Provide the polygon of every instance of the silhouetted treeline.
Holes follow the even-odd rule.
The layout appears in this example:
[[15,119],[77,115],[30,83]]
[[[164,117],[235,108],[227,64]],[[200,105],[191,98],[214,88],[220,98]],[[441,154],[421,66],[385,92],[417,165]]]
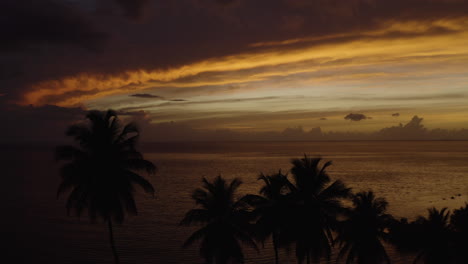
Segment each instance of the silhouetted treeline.
[[[451,213],[445,207],[440,211],[434,208],[430,209],[427,217],[420,216],[414,222],[409,222],[405,219],[397,220],[387,212],[388,203],[384,198],[378,197],[371,191],[359,192],[355,194],[342,182],[338,180],[333,181],[325,170],[332,162],[322,163],[320,158],[310,158],[305,155],[303,159],[292,159],[291,177],[280,172],[270,175],[260,174],[259,179],[264,183],[257,194],[247,194],[235,200],[235,192],[241,182],[238,178],[229,182],[219,176],[212,182],[203,178],[203,189],[196,189],[192,197],[201,208],[190,210],[182,221],[182,225],[200,224],[202,227],[190,236],[184,245],[185,247],[200,239],[200,253],[207,263],[244,263],[244,257],[240,244],[246,244],[258,250],[256,244],[271,240],[276,263],[282,263],[279,249],[294,250],[298,263],[318,263],[322,260],[330,260],[333,248],[337,253],[336,262],[366,264],[392,263],[384,244],[393,244],[402,253],[409,253],[414,256],[414,263],[443,264],[441,263],[455,264],[468,263],[468,205]],[[345,201],[353,206],[344,206]]]
[[463,207],[455,210],[452,214],[445,207],[440,210],[433,208],[428,209],[428,217],[419,216],[415,221],[410,222],[406,219],[402,219],[393,223],[390,228],[390,241],[397,246],[401,252],[408,252],[416,254],[415,263],[427,263],[431,264],[442,263],[468,263],[468,204]]
[[[207,263],[244,263],[242,244],[247,245],[259,251],[257,244],[271,239],[276,264],[281,262],[280,249],[294,250],[298,263],[318,263],[322,260],[331,258],[333,248],[337,251],[337,262],[365,264],[382,263],[392,263],[383,243],[392,243],[401,252],[415,255],[414,263],[437,264],[441,263],[454,264],[468,263],[468,205],[456,210],[452,214],[445,208],[438,210],[434,208],[429,209],[427,217],[421,216],[411,223],[406,219],[396,220],[387,212],[388,202],[383,198],[378,197],[371,191],[354,193],[341,180],[332,180],[326,170],[332,163],[323,161],[319,158],[310,158],[305,155],[302,159],[292,159],[291,176],[280,172],[270,175],[260,174],[259,179],[264,183],[257,194],[248,194],[237,199],[236,191],[242,182],[238,179],[227,181],[218,175],[212,182],[203,177],[203,187],[195,190],[192,197],[199,207],[186,213],[181,225],[202,225],[184,242],[184,247],[192,245],[196,241],[200,241],[200,254]],[[78,145],[61,146],[56,149],[56,159],[66,161],[60,172],[63,179],[56,194],[69,193],[66,205],[68,213],[74,211],[78,217],[86,210],[92,222],[100,218],[108,225],[110,242],[115,262],[119,260],[113,236],[113,222],[122,223],[126,213],[136,214],[137,210],[134,198],[134,186],[138,185],[147,193],[154,194],[154,188],[139,172],[155,173],[156,168],[152,163],[144,159],[142,154],[136,150],[136,142],[140,133],[134,124],[121,125],[114,110],[105,112],[91,111],[87,114],[88,123],[70,126],[66,134],[74,139]]]

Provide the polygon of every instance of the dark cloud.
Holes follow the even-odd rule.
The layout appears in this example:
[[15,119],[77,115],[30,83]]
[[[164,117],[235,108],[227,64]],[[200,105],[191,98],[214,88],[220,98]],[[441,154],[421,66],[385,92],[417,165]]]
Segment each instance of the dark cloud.
[[[446,19],[464,18],[468,9],[468,0],[445,1],[441,0],[338,0],[334,1],[322,0],[315,1],[305,0],[260,0],[256,1],[200,0],[175,1],[159,0],[131,0],[87,1],[91,7],[87,8],[79,1],[39,0],[5,0],[0,3],[0,32],[2,36],[1,51],[15,51],[0,58],[0,64],[9,65],[17,75],[7,80],[0,79],[0,86],[12,100],[17,99],[34,83],[43,80],[54,80],[80,74],[95,74],[104,78],[130,71],[162,69],[179,66],[206,59],[246,52],[254,52],[263,47],[252,43],[280,43],[285,40],[296,39],[310,39],[304,43],[300,41],[284,45],[285,50],[303,45],[315,45],[340,42],[371,37],[364,32],[380,29],[387,22],[428,22]],[[409,32],[397,29],[387,33],[386,38],[407,38],[424,34],[445,34],[454,28],[430,25],[424,32]],[[140,23],[135,23],[119,16],[103,15],[92,6],[105,6],[101,9],[113,9],[118,4],[128,18],[138,18],[145,12],[145,20]],[[229,6],[219,4],[233,2]]]
[[43,107],[23,106],[0,105],[0,124],[2,124],[2,128],[0,132],[0,141],[4,143],[26,142],[37,141],[61,141],[65,139],[65,131],[68,126],[76,121],[83,120],[86,112],[83,108],[66,108],[49,105],[41,106]]
[[136,19],[141,17],[143,12],[144,7],[148,4],[149,0],[115,0],[117,4],[119,4],[124,11],[124,15],[132,19]]
[[146,98],[160,99],[164,99],[163,97],[156,95],[149,94],[145,93],[137,93],[139,94],[134,94],[130,95],[131,97]]
[[394,117],[398,117],[401,115],[398,113],[393,113],[392,116]]
[[[243,102],[260,101],[271,100],[279,98],[280,97],[274,96],[268,96],[266,97],[260,97],[244,98],[240,98],[222,99],[216,100],[196,101],[192,101],[185,103],[188,104],[206,104],[225,103],[234,103]],[[177,101],[186,101],[188,100],[179,99],[175,99],[176,102]],[[175,101],[174,100],[170,100],[173,101]]]
[[224,5],[233,3],[234,2],[239,1],[237,0],[214,0],[217,2]]
[[156,107],[154,106],[161,107],[174,105],[170,102],[181,102],[185,105],[203,105],[207,104],[228,103],[248,102],[255,101],[260,101],[271,100],[276,99],[281,97],[271,96],[267,96],[269,97],[264,97],[242,98],[237,98],[225,99],[213,100],[195,101],[191,101],[184,99],[172,99],[167,101],[170,101],[162,104],[155,104],[142,106],[130,107],[125,109],[125,110],[146,109]]
[[42,0],[43,1],[30,0],[5,0],[0,3],[0,33],[2,37],[0,44],[0,52],[20,49],[24,47],[30,47],[37,44],[63,44],[78,45],[93,50],[99,46],[105,38],[106,34],[96,29],[92,23],[83,16],[82,12],[64,1]]
[[[142,98],[153,99],[157,99],[172,102],[185,102],[188,100],[182,99],[165,99],[164,97],[156,95],[145,93],[133,94],[129,96],[133,97]],[[142,109],[142,107],[141,107],[137,107],[135,108]],[[158,105],[161,106],[161,104]]]
[[364,119],[368,119],[370,118],[365,116],[367,115],[356,113],[351,113],[347,115],[343,118],[346,120],[357,121],[366,120]]
[[318,119],[322,121],[328,120],[326,117],[321,117],[323,118]]

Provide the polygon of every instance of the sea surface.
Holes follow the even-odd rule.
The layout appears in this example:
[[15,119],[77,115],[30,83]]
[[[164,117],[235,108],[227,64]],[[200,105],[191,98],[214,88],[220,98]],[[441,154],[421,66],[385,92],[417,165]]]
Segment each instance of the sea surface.
[[[196,245],[183,250],[182,243],[197,227],[182,227],[178,225],[186,212],[196,206],[190,196],[194,189],[200,186],[202,177],[211,179],[219,175],[229,179],[241,178],[243,182],[238,194],[257,193],[261,184],[257,179],[259,173],[289,172],[291,158],[300,158],[305,154],[322,157],[325,161],[332,160],[334,164],[327,170],[332,179],[341,179],[355,191],[373,190],[377,196],[385,197],[390,205],[389,210],[396,218],[405,217],[413,219],[419,215],[425,215],[428,207],[441,207],[458,208],[468,201],[468,141],[422,141],[418,142],[402,141],[382,141],[378,142],[237,142],[161,143],[139,144],[144,156],[155,163],[160,170],[150,179],[157,191],[155,198],[138,192],[137,197],[139,212],[138,216],[129,216],[122,225],[115,226],[115,239],[122,263],[202,263]],[[112,263],[113,259],[109,245],[106,225],[99,222],[91,224],[86,216],[79,217],[67,216],[64,197],[57,199],[56,190],[60,180],[58,172],[60,164],[54,161],[53,146],[42,145],[16,146],[1,146],[0,161],[1,223],[0,228],[3,244],[1,258],[7,263]],[[245,248],[246,263],[273,263],[273,251],[270,243],[266,243],[258,252]],[[412,263],[412,256],[402,256],[389,247],[387,248],[394,263]],[[280,263],[295,263],[294,252],[280,251]],[[334,258],[329,263],[336,263]]]

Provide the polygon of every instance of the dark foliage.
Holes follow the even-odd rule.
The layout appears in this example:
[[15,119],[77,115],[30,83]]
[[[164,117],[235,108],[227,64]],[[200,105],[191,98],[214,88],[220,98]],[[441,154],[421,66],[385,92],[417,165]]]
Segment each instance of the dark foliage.
[[449,223],[450,212],[445,208],[438,210],[435,208],[428,209],[428,217],[419,216],[415,221],[409,223],[405,220],[394,223],[391,232],[391,240],[398,248],[401,252],[413,252],[417,254],[414,263],[436,264],[443,263],[455,263],[455,253],[453,250],[453,231]]
[[332,233],[337,223],[337,217],[344,212],[344,207],[342,204],[342,200],[350,197],[351,191],[339,180],[332,182],[330,178],[326,172],[326,168],[330,166],[331,162],[327,162],[320,166],[321,158],[310,158],[305,155],[303,159],[293,159],[291,172],[294,179],[294,184],[292,185],[291,198],[295,202],[293,214],[290,216],[293,221],[289,226],[290,230],[288,230],[296,246],[296,257],[301,264],[305,258],[308,264],[311,260],[318,262],[322,258],[330,258],[333,238]]
[[357,193],[353,198],[353,208],[346,211],[346,219],[340,223],[338,231],[339,234],[336,240],[340,243],[341,248],[338,259],[346,259],[346,263],[370,264],[387,263],[391,262],[382,243],[388,236],[387,229],[392,220],[392,216],[386,213],[388,202],[383,198],[376,198],[373,191]]
[[189,246],[198,240],[201,240],[200,247],[200,254],[205,259],[205,263],[212,263],[221,264],[233,262],[236,263],[244,263],[244,257],[240,243],[245,243],[257,250],[257,246],[251,237],[251,225],[252,215],[246,203],[243,199],[237,200],[234,197],[237,189],[241,183],[237,178],[228,183],[220,175],[211,182],[203,177],[203,188],[194,190],[192,197],[200,208],[188,211],[180,224],[183,225],[202,224],[202,228],[194,232],[184,243],[184,247]]
[[255,237],[263,243],[271,237],[274,249],[275,257],[275,263],[279,264],[279,255],[278,250],[284,240],[285,232],[290,221],[289,216],[291,201],[289,195],[291,190],[287,175],[282,174],[280,170],[277,174],[269,175],[260,174],[258,179],[263,181],[264,185],[260,190],[260,195],[247,195],[243,197],[243,200],[247,202],[250,206],[254,207],[254,213],[258,218],[255,225],[255,229],[254,233]]
[[138,174],[139,171],[154,173],[156,168],[152,163],[144,159],[142,155],[134,148],[139,134],[137,127],[133,124],[128,124],[122,127],[114,111],[110,110],[106,112],[91,111],[87,114],[88,124],[74,125],[68,129],[67,135],[73,137],[79,146],[61,146],[56,149],[56,158],[67,162],[61,169],[62,182],[58,188],[57,195],[69,192],[66,205],[68,213],[74,210],[78,217],[86,210],[92,222],[101,217],[109,226],[112,247],[115,252],[112,230],[112,222],[122,223],[126,213],[137,215],[137,209],[134,198],[134,186],[138,185],[147,193],[154,194],[154,188],[147,180]]

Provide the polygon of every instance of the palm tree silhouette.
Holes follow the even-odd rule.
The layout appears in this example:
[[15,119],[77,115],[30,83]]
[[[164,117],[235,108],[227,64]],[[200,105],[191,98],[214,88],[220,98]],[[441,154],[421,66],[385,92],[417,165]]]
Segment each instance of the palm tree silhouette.
[[275,263],[279,264],[278,248],[282,234],[281,233],[285,228],[287,224],[289,205],[288,193],[290,192],[290,183],[285,175],[279,171],[277,174],[269,175],[260,174],[258,180],[262,180],[264,184],[260,191],[261,196],[257,195],[247,195],[242,198],[255,208],[254,213],[258,218],[255,227],[255,236],[263,242],[271,236],[275,255]]
[[293,159],[291,172],[294,179],[294,185],[291,185],[291,191],[292,198],[295,202],[295,213],[289,217],[294,221],[289,225],[292,229],[291,232],[296,244],[296,256],[301,264],[305,257],[308,264],[311,260],[319,262],[322,257],[330,258],[331,250],[331,244],[333,240],[332,233],[332,229],[336,224],[337,215],[345,210],[340,200],[350,197],[351,189],[346,187],[343,182],[337,180],[330,184],[331,180],[325,170],[333,163],[329,161],[320,166],[321,158],[310,158],[305,155],[303,159]]
[[340,223],[339,234],[336,240],[339,242],[342,247],[338,255],[338,259],[346,258],[346,263],[355,263],[362,264],[385,263],[390,263],[390,260],[381,241],[387,239],[387,235],[386,230],[393,218],[385,212],[389,203],[383,198],[376,198],[373,191],[367,192],[359,192],[353,198],[353,203],[354,207],[346,212],[347,219]]
[[453,227],[455,231],[468,235],[468,204],[465,204],[465,206],[454,210],[452,215],[450,221],[451,226]]
[[139,134],[138,130],[134,124],[128,124],[122,127],[114,111],[110,110],[106,112],[90,111],[86,116],[90,124],[73,125],[67,131],[67,136],[72,136],[79,146],[61,146],[56,149],[56,159],[68,161],[61,169],[62,181],[58,188],[57,195],[70,191],[66,205],[68,215],[73,209],[79,217],[86,209],[92,222],[101,217],[108,225],[110,243],[116,264],[120,262],[115,246],[112,226],[113,222],[122,223],[126,213],[137,215],[137,210],[134,198],[134,185],[140,185],[146,193],[154,194],[154,188],[148,181],[136,172],[145,171],[150,174],[155,172],[155,167],[151,162],[144,160],[142,155],[134,148]]
[[455,263],[468,263],[468,253],[466,249],[468,248],[468,204],[465,204],[465,206],[454,210],[450,220],[450,224],[453,231],[453,249],[455,253],[454,256],[456,259]]
[[450,241],[451,235],[451,231],[449,225],[449,212],[446,207],[440,210],[440,211],[435,208],[428,209],[428,218],[420,216],[415,222],[421,227],[419,251],[413,263],[419,263],[422,259],[423,263],[429,264],[452,263],[452,257]]
[[203,189],[196,189],[193,194],[192,197],[201,208],[189,210],[180,224],[182,225],[203,224],[202,228],[194,232],[186,241],[182,247],[186,247],[192,244],[197,240],[201,240],[200,253],[207,263],[223,264],[232,261],[239,263],[244,263],[244,256],[239,242],[243,242],[258,250],[255,243],[251,237],[251,223],[252,217],[251,213],[248,209],[248,204],[242,199],[236,200],[234,196],[237,189],[241,184],[240,179],[235,179],[228,183],[219,175],[211,183],[203,177]]

